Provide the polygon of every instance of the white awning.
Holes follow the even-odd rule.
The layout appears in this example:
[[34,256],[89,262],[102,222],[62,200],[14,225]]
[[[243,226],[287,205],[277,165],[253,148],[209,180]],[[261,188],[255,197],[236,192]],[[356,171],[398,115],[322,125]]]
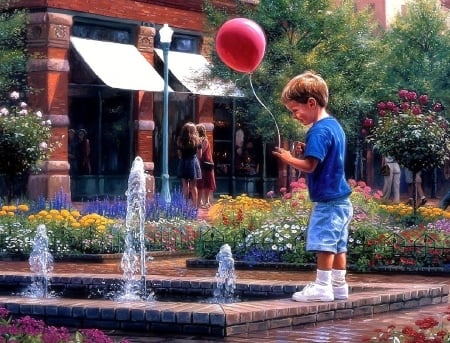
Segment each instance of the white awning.
[[134,45],[100,41],[75,37],[71,37],[70,40],[73,46],[91,69],[107,86],[120,89],[149,91],[154,92],[163,92],[164,86],[164,81],[153,67],[137,49]]
[[[192,93],[201,95],[218,96],[243,97],[244,95],[236,86],[234,83],[215,78],[211,78],[210,73],[210,63],[201,55],[197,54],[169,51],[168,60],[168,68],[177,80]],[[163,63],[164,62],[163,51],[160,49],[155,49],[155,51]]]

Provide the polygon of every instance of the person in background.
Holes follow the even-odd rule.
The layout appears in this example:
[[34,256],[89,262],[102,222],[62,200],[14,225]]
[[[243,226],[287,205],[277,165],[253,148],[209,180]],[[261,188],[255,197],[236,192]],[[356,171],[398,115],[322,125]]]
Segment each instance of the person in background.
[[178,174],[182,181],[182,188],[183,194],[186,200],[191,199],[194,206],[198,207],[198,196],[197,181],[202,178],[201,168],[199,161],[202,155],[202,148],[201,141],[196,128],[195,124],[191,122],[186,122],[181,129],[180,134],[177,140],[177,144],[181,154],[181,158],[179,162],[179,170]]
[[426,204],[427,200],[422,187],[422,183],[421,172],[419,171],[416,175],[415,181],[416,187],[416,192],[414,195],[413,184],[413,173],[409,169],[405,169],[405,179],[408,186],[408,193],[410,197],[408,199],[407,203],[408,205],[412,205],[415,197],[417,202],[418,206],[422,206]]
[[306,173],[308,180],[307,184],[310,198],[314,204],[310,217],[307,232],[306,250],[315,252],[317,257],[317,268],[315,281],[307,285],[299,292],[293,293],[293,300],[302,302],[313,301],[329,301],[348,298],[348,285],[346,281],[347,261],[346,257],[348,238],[348,226],[353,215],[353,207],[350,201],[351,188],[347,182],[344,169],[346,145],[346,139],[344,131],[338,121],[327,112],[326,107],[328,103],[328,87],[323,78],[313,72],[306,72],[291,79],[282,91],[282,102],[292,114],[294,119],[306,126],[310,126],[306,134],[303,157],[297,158],[292,155],[290,151],[282,148],[276,148],[273,155],[289,165]]
[[[450,204],[450,188],[446,193],[441,199],[439,203],[440,208],[444,210],[448,210],[447,209]],[[444,165],[443,175],[444,175],[445,180],[448,180],[450,177],[450,165],[449,161],[446,161]]]
[[76,131],[73,129],[69,129],[68,132],[68,154],[70,169],[70,173],[76,175],[78,172],[78,140],[76,136]]
[[82,129],[78,130],[78,151],[79,163],[79,167],[78,169],[80,174],[91,174],[90,153],[90,142],[88,138],[87,137],[87,132],[85,129]]
[[400,182],[401,170],[399,164],[390,156],[382,157],[381,166],[387,165],[390,171],[389,174],[384,176],[383,195],[382,199],[386,202],[388,202],[390,198],[392,190],[393,196],[393,203],[396,204],[400,203]]
[[206,127],[202,124],[197,124],[196,126],[201,142],[202,150],[202,154],[200,160],[202,178],[197,181],[197,186],[199,193],[199,207],[204,208],[209,208],[211,205],[211,203],[216,186],[214,170],[214,164],[212,154],[211,146],[206,135]]

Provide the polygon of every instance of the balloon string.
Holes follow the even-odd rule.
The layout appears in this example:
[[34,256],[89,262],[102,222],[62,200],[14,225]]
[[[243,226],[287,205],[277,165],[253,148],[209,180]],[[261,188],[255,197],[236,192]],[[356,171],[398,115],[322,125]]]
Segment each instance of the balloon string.
[[253,86],[252,81],[252,74],[249,74],[249,79],[251,88],[253,93],[255,97],[262,106],[270,115],[273,120],[277,131],[278,145],[279,149],[281,147],[281,143],[280,134],[279,128],[274,116],[270,110],[268,108],[260,99],[257,95]]

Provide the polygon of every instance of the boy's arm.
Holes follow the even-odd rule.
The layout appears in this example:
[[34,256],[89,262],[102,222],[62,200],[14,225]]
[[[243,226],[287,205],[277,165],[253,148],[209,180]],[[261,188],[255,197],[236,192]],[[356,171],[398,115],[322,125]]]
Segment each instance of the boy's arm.
[[312,173],[315,169],[319,162],[316,158],[310,157],[303,158],[301,159],[293,157],[290,151],[286,150],[282,148],[277,148],[272,152],[275,157],[279,158],[282,162],[286,163],[295,168],[307,173]]

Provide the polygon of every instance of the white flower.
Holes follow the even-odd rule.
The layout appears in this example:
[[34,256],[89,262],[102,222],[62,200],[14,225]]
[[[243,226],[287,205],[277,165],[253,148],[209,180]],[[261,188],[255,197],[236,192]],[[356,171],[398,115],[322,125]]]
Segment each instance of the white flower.
[[23,109],[27,107],[27,104],[25,102],[21,102],[20,105],[21,108]]
[[19,99],[20,95],[17,91],[14,91],[10,93],[10,98],[14,100],[15,100]]
[[39,145],[40,150],[47,150],[47,146],[48,147],[46,142],[41,142]]
[[0,115],[5,115],[5,116],[9,114],[9,112],[7,108],[4,107],[0,109]]
[[42,112],[40,111],[38,111],[35,113],[38,118],[41,118],[42,116]]
[[28,114],[28,111],[26,109],[22,109],[22,110],[18,112],[18,115],[24,116]]
[[46,120],[46,124],[49,126],[51,126],[52,123],[51,120]]

